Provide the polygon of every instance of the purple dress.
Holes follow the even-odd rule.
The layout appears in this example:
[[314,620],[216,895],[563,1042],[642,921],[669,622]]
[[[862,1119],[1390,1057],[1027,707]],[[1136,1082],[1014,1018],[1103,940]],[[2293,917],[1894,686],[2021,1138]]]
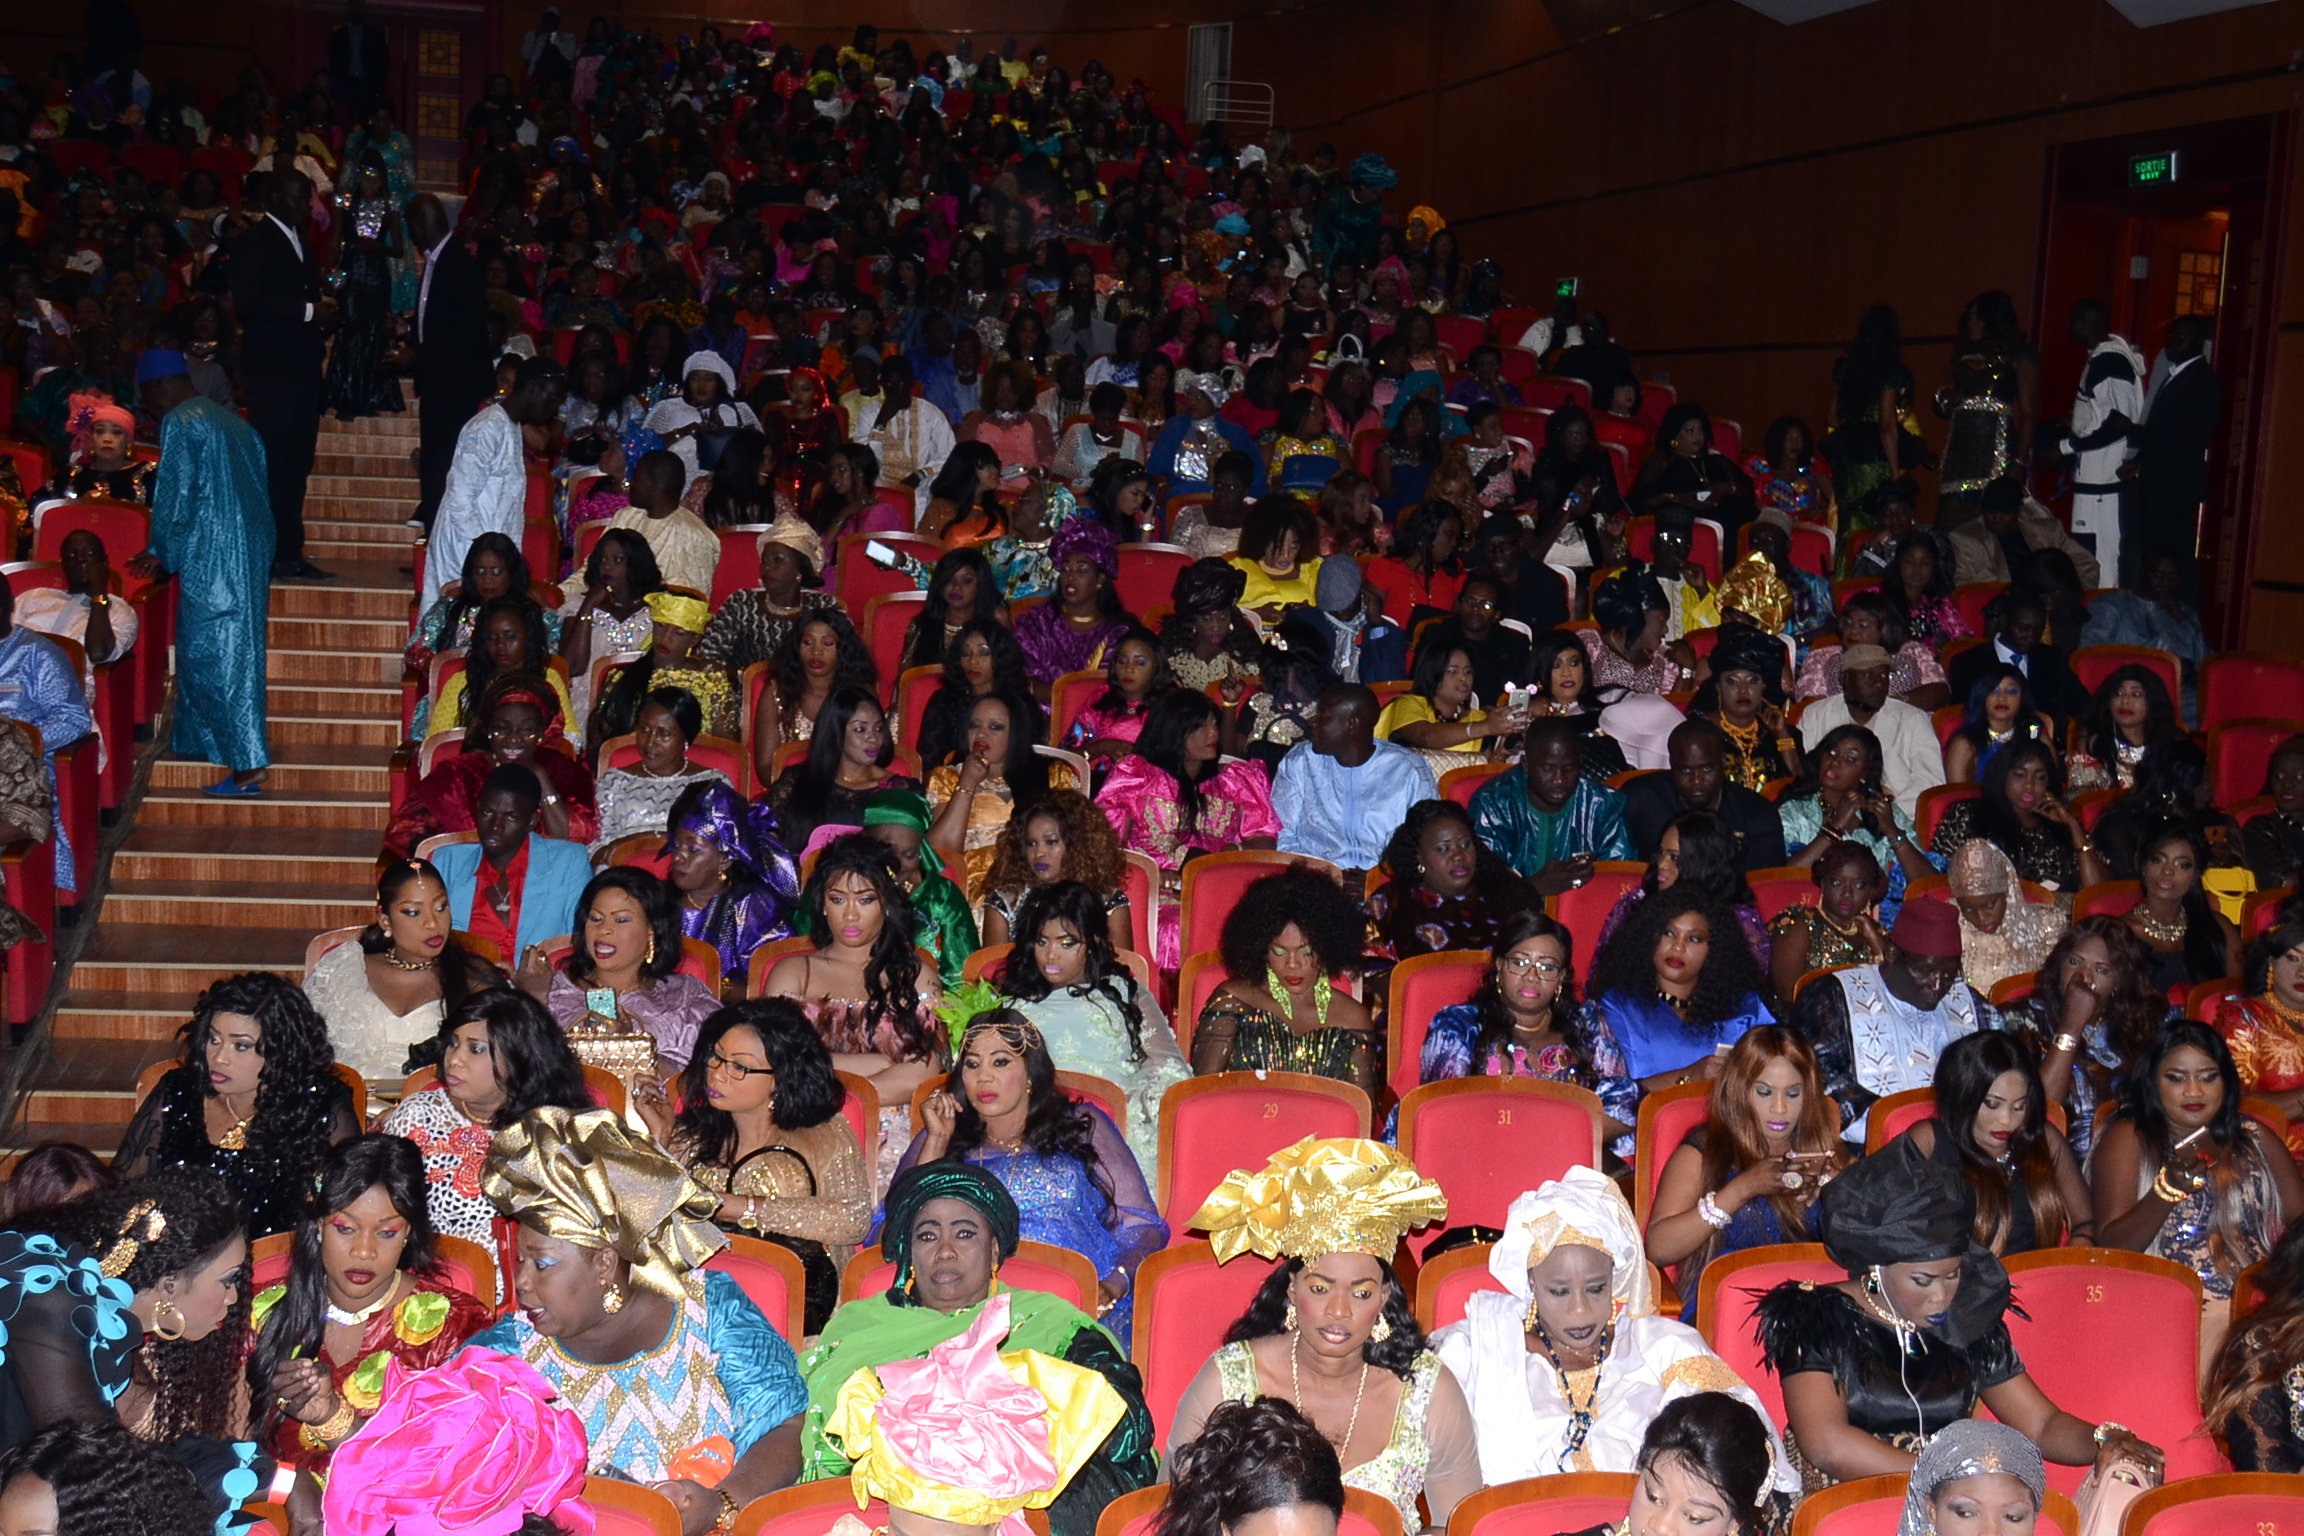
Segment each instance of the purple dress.
[[[715,994],[692,976],[675,972],[640,990],[624,993],[618,1000],[620,1012],[656,1039],[658,1055],[683,1070],[689,1062],[702,1022],[722,1005]],[[586,991],[560,970],[554,970],[547,1002],[550,1013],[567,1029],[586,1016]]]
[[1111,649],[1128,632],[1129,622],[1121,618],[1108,619],[1087,631],[1080,631],[1066,620],[1059,605],[1051,601],[1030,609],[1015,623],[1015,636],[1027,658],[1027,673],[1034,681],[1050,683],[1067,672],[1103,669]]

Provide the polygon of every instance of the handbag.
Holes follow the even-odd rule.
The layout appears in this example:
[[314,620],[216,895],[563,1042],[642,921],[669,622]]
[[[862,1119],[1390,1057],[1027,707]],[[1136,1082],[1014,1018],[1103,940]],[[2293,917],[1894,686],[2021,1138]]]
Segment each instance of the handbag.
[[2078,1536],[2119,1536],[2127,1509],[2146,1491],[2157,1484],[2158,1477],[2129,1457],[2116,1458],[2108,1468],[2091,1469],[2077,1491],[2074,1500],[2079,1519]]

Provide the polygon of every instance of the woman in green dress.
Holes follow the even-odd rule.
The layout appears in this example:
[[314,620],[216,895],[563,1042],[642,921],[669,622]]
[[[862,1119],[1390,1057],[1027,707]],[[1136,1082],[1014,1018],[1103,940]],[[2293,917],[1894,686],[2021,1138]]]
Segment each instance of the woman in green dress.
[[1018,1250],[1020,1217],[1014,1201],[996,1176],[964,1161],[937,1161],[908,1170],[889,1187],[881,1250],[897,1267],[890,1289],[840,1306],[800,1365],[809,1391],[802,1435],[801,1482],[848,1475],[852,1463],[824,1431],[844,1386],[858,1370],[924,1357],[933,1347],[968,1332],[995,1293],[1008,1298],[1011,1323],[1001,1347],[1033,1350],[1094,1371],[1120,1393],[1127,1412],[1048,1512],[1053,1536],[1092,1536],[1102,1509],[1120,1494],[1152,1484],[1157,1474],[1153,1426],[1139,1374],[1111,1334],[1076,1307],[1048,1293],[998,1286],[997,1267]]
[[862,818],[865,834],[888,845],[896,855],[899,878],[907,890],[917,921],[916,940],[935,956],[941,983],[948,990],[960,986],[965,961],[978,945],[978,928],[966,897],[958,885],[945,874],[942,859],[926,841],[930,817],[927,797],[912,789],[884,789],[873,794]]

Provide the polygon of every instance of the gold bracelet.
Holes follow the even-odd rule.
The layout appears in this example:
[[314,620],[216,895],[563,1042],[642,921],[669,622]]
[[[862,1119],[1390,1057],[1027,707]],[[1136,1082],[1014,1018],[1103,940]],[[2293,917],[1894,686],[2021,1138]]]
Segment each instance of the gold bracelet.
[[2056,1035],[2052,1043],[2053,1050],[2057,1051],[2077,1053],[2081,1048],[2082,1042],[2079,1036],[2067,1032]]
[[717,1532],[732,1531],[740,1515],[740,1504],[723,1488],[714,1490],[722,1502],[722,1515],[713,1529]]
[[305,1424],[300,1431],[300,1438],[307,1447],[316,1450],[327,1450],[337,1441],[349,1435],[358,1423],[357,1414],[349,1400],[340,1397],[338,1410],[319,1425]]

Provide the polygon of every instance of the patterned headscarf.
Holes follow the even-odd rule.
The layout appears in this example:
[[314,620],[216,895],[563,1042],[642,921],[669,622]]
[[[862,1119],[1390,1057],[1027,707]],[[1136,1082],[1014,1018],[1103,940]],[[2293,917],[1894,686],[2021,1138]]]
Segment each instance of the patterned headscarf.
[[631,1282],[677,1302],[686,1296],[682,1278],[727,1245],[727,1238],[710,1220],[720,1203],[679,1165],[628,1132],[616,1110],[572,1111],[549,1105],[531,1111],[496,1136],[482,1173],[482,1190],[503,1216],[585,1249],[612,1249],[630,1265]]
[[1051,565],[1060,572],[1067,560],[1076,555],[1088,557],[1109,579],[1117,581],[1119,574],[1118,558],[1119,539],[1101,520],[1075,517],[1065,521],[1049,541],[1048,555]]
[[1015,1255],[1020,1238],[1020,1214],[1013,1197],[997,1177],[973,1164],[942,1160],[918,1165],[896,1178],[887,1192],[881,1242],[883,1255],[897,1267],[889,1295],[894,1304],[904,1304],[912,1272],[912,1229],[921,1209],[935,1199],[956,1199],[978,1210],[991,1226],[1000,1261]]
[[1997,1422],[1963,1419],[1951,1423],[1931,1439],[1921,1451],[1910,1474],[1897,1536],[1933,1536],[1935,1527],[1929,1508],[1936,1491],[1948,1482],[2002,1472],[2017,1478],[2029,1489],[2036,1512],[2043,1502],[2046,1484],[2042,1454],[2034,1442],[2021,1433]]
[[1963,844],[1952,856],[1948,871],[1950,888],[1955,896],[1988,897],[1997,893],[2006,895],[2005,914],[1997,929],[1988,933],[1972,925],[1963,909],[1960,918],[1964,977],[1970,986],[1986,993],[2002,979],[2040,970],[2069,920],[2055,904],[2033,902],[2024,895],[2016,867],[2005,851],[1986,838],[1975,838]]
[[1370,190],[1387,190],[1398,184],[1398,174],[1381,155],[1369,151],[1354,159],[1348,171],[1348,180],[1353,187]]
[[684,797],[687,808],[668,828],[667,855],[671,850],[671,838],[685,829],[711,844],[731,866],[736,866],[756,879],[764,879],[779,861],[790,860],[778,837],[774,814],[764,805],[752,804],[723,781],[715,781],[693,790],[693,798]]

